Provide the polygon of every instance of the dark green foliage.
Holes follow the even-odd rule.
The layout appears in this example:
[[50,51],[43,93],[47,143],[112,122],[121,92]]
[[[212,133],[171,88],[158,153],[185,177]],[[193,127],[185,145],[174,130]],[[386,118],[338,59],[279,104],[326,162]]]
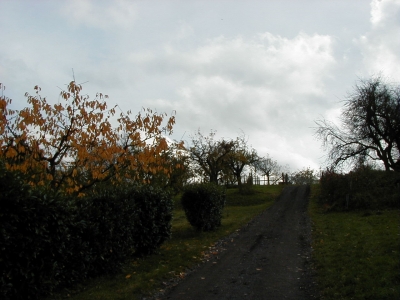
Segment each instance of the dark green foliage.
[[73,235],[80,236],[82,240],[80,248],[82,262],[87,266],[86,271],[89,276],[95,276],[99,274],[117,271],[124,259],[133,253],[133,235],[134,227],[133,218],[134,214],[133,201],[123,195],[122,193],[115,190],[106,190],[94,196],[76,200],[76,213],[75,218],[83,222],[85,226],[74,228]]
[[134,200],[134,205],[135,213],[133,221],[135,225],[133,235],[134,247],[137,255],[151,254],[165,241],[171,236],[171,226],[173,206],[172,198],[161,189],[150,186],[142,186],[141,188],[133,190],[129,193],[130,198]]
[[70,261],[69,242],[71,238],[68,231],[71,224],[69,212],[67,205],[53,196],[46,195],[43,191],[35,190],[22,182],[21,176],[6,171],[2,168],[0,175],[0,273],[0,298],[5,299],[33,299],[50,292],[57,286],[61,286],[62,282],[66,284],[73,280],[65,269]]
[[222,212],[225,205],[226,194],[224,189],[212,183],[206,184],[195,184],[188,186],[182,196],[181,200],[182,206],[185,212],[187,219],[192,226],[199,230],[208,231],[213,230],[221,225]]
[[34,189],[24,183],[20,175],[6,171],[1,167],[0,177],[0,299],[36,299],[52,293],[56,289],[67,287],[87,278],[118,270],[124,260],[135,253],[140,255],[152,253],[171,235],[172,199],[161,190],[150,187],[136,187],[125,191],[117,190],[104,190],[94,195],[79,199],[68,199],[45,190]]
[[242,195],[251,195],[255,193],[255,190],[254,192],[252,181],[250,183],[248,179],[248,182],[243,184],[239,185],[239,193]]
[[341,210],[366,209],[398,208],[400,204],[400,176],[399,172],[374,170],[367,167],[363,167],[346,174],[338,174],[332,171],[324,171],[320,179],[321,187],[321,193],[319,199],[325,204],[327,209]]

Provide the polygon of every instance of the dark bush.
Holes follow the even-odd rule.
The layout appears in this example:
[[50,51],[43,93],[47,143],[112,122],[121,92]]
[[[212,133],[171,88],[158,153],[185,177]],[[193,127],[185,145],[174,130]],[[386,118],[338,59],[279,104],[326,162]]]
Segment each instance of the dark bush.
[[192,226],[199,230],[208,231],[213,230],[221,225],[222,212],[225,205],[225,190],[217,185],[210,183],[206,184],[194,184],[186,187],[181,199],[182,206],[185,212],[187,219]]
[[152,253],[171,235],[172,199],[162,191],[149,187],[137,187],[127,191],[115,190],[104,190],[89,197],[77,199],[68,199],[44,189],[35,189],[24,183],[22,176],[5,170],[0,167],[0,299],[36,299],[50,294],[57,289],[70,286],[86,278],[116,271],[124,260],[135,253],[142,255]]
[[72,229],[74,235],[81,236],[80,254],[82,252],[82,261],[86,266],[86,272],[90,277],[106,273],[111,273],[117,271],[125,259],[134,252],[133,245],[133,234],[135,225],[133,221],[134,215],[134,202],[121,192],[117,190],[109,189],[95,195],[76,200],[75,205],[75,218],[77,222],[80,221],[85,225],[82,227],[76,227]]
[[137,186],[123,189],[105,189],[90,197],[77,200],[77,220],[85,220],[85,229],[81,232],[84,250],[86,263],[90,266],[89,276],[117,271],[128,256],[152,254],[171,234],[171,225],[173,205],[171,197],[160,189],[149,186]]
[[328,207],[326,208],[337,210],[370,209],[398,208],[400,203],[400,188],[398,182],[400,178],[400,173],[392,171],[387,171],[375,170],[366,167],[360,168],[347,174],[340,174],[330,171],[323,172],[320,180],[321,188],[320,201]]
[[68,206],[55,195],[46,194],[43,190],[34,190],[28,185],[23,183],[22,176],[15,173],[8,172],[1,168],[0,175],[0,265],[0,293],[1,299],[35,299],[52,291],[56,288],[74,280],[69,277],[65,271],[69,267],[69,241],[71,237],[69,233],[69,228],[72,224]]
[[129,195],[134,201],[134,207],[135,211],[134,220],[135,227],[133,235],[134,246],[136,255],[145,255],[150,254],[160,247],[163,242],[170,238],[171,234],[171,226],[173,206],[173,201],[170,194],[164,192],[162,189],[146,185],[131,191]]
[[239,186],[239,194],[244,195],[250,195],[255,194],[255,190],[253,189],[253,185],[254,184],[246,182],[248,183],[244,183],[240,185]]

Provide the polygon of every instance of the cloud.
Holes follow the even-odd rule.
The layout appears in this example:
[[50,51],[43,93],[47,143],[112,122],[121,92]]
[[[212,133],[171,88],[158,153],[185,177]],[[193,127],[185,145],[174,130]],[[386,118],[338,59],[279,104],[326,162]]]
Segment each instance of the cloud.
[[400,0],[373,0],[371,3],[371,16],[370,20],[372,25],[370,31],[355,41],[360,45],[363,55],[363,59],[365,66],[365,71],[370,75],[374,75],[381,74],[397,81],[400,81],[400,70],[398,66],[400,65],[400,41],[399,37],[400,27]]
[[399,0],[372,0],[371,5],[371,16],[370,21],[374,27],[384,26],[388,24],[387,20],[390,20],[389,23],[399,23],[400,21],[398,17],[400,2]]
[[120,29],[129,29],[133,24],[136,19],[137,14],[135,4],[128,0],[106,1],[82,0],[74,0],[66,2],[62,10],[66,18],[70,19],[71,23],[83,24],[89,27],[105,30]]
[[[222,36],[208,40],[203,44],[190,51],[183,51],[169,44],[162,53],[131,53],[130,60],[133,65],[141,70],[141,77],[145,74],[167,78],[175,78],[176,89],[174,99],[147,99],[147,105],[168,112],[176,109],[177,117],[178,138],[185,132],[192,133],[199,129],[204,133],[217,129],[217,137],[234,138],[243,132],[250,136],[249,142],[263,155],[270,153],[274,158],[299,168],[304,164],[311,165],[311,160],[305,157],[310,154],[311,142],[317,150],[311,152],[317,153],[320,145],[313,140],[312,131],[313,121],[325,111],[326,81],[331,79],[336,63],[333,53],[333,42],[330,36],[324,35],[299,33],[296,37],[290,39],[264,32],[247,39],[240,36],[230,39]],[[314,162],[311,167],[317,167]]]
[[188,23],[181,21],[180,20],[179,25],[178,33],[176,35],[176,40],[184,40],[188,38],[193,36],[195,32],[194,31],[194,30]]
[[362,1],[347,3],[306,2],[298,7],[308,14],[300,14],[296,6],[288,10],[286,3],[255,5],[239,4],[234,1],[214,4],[173,1],[72,1],[1,2],[4,15],[0,23],[7,27],[0,52],[0,77],[5,77],[8,95],[25,103],[23,93],[38,83],[42,88],[43,95],[57,102],[59,87],[72,79],[72,67],[78,82],[90,81],[84,87],[84,92],[90,95],[100,92],[110,95],[110,106],[117,103],[123,111],[129,110],[138,111],[145,106],[169,114],[176,110],[175,139],[186,139],[199,128],[206,134],[212,129],[217,131],[217,137],[235,138],[243,132],[249,136],[249,143],[262,155],[269,154],[281,164],[289,164],[293,170],[306,166],[317,167],[317,159],[322,156],[319,141],[314,140],[312,128],[316,119],[337,119],[343,97],[359,75],[382,72],[387,76],[399,78],[399,21],[399,1],[373,1],[370,7]]
[[181,51],[170,46],[166,47],[165,52],[158,55],[145,54],[138,54],[134,53],[130,55],[135,66],[145,69],[149,72],[156,73],[163,72],[167,74],[182,72],[193,75],[220,76],[247,85],[267,85],[296,87],[296,92],[320,94],[323,89],[323,76],[319,75],[325,70],[326,66],[335,62],[332,53],[332,38],[325,35],[315,35],[311,36],[301,33],[293,39],[289,39],[266,33],[255,36],[251,39],[246,39],[239,37],[231,39],[220,37],[208,40],[206,44],[190,51]]
[[[276,119],[286,110],[285,106],[297,107],[304,112],[308,109],[301,105],[311,104],[300,101],[312,101],[324,95],[325,89],[324,81],[330,77],[330,72],[335,65],[335,61],[332,51],[332,39],[328,36],[315,35],[311,36],[301,33],[293,39],[284,38],[267,33],[247,40],[240,37],[229,39],[222,37],[213,39],[189,53],[170,48],[163,55],[159,56],[148,54],[131,54],[135,66],[141,68],[145,73],[170,75],[178,73],[186,75],[177,90],[177,94],[182,100],[179,106],[183,108],[187,116],[195,112],[199,117],[225,121],[229,124],[236,122],[235,118],[226,118],[228,114],[237,114],[242,116],[242,122],[256,123],[257,116],[268,116],[268,111],[272,111],[269,117]],[[190,121],[197,117],[189,116]]]

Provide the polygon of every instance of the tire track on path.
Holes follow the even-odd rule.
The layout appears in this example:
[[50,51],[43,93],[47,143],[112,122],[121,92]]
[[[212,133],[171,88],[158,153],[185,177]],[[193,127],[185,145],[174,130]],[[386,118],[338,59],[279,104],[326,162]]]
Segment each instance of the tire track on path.
[[318,298],[311,267],[311,230],[310,221],[307,213],[309,186],[287,186],[274,204],[242,229],[234,238],[225,240],[223,244],[224,250],[217,256],[212,257],[166,293],[157,299],[211,300],[216,299],[286,299],[301,300]]

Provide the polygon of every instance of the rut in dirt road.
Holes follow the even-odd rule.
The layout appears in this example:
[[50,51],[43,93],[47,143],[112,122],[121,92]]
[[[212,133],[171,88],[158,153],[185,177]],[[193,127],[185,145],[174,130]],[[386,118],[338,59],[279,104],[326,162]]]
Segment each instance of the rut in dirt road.
[[287,186],[274,204],[246,226],[240,230],[240,233],[230,237],[222,242],[223,251],[198,268],[161,298],[165,299],[206,300],[213,299],[292,299],[301,300],[317,298],[315,285],[310,267],[310,258],[311,252],[310,239],[311,229],[307,211],[309,187],[305,186]]

